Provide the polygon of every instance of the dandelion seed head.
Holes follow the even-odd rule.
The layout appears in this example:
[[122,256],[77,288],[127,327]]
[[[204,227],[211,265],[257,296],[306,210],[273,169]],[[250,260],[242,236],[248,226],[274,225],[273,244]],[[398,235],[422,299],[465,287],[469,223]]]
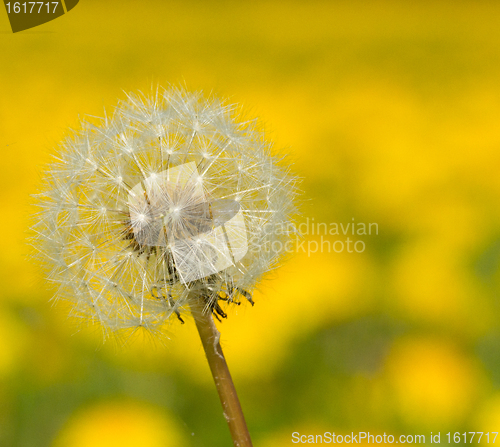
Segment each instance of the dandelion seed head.
[[112,116],[95,123],[85,122],[79,131],[72,131],[61,145],[55,162],[46,169],[41,193],[37,197],[38,211],[33,228],[36,235],[33,242],[45,267],[47,278],[58,286],[54,299],[69,303],[72,316],[101,325],[107,333],[139,327],[160,333],[165,324],[174,322],[189,310],[190,302],[203,295],[210,303],[229,296],[236,290],[251,292],[265,273],[276,266],[284,251],[285,244],[294,234],[293,217],[296,211],[297,179],[283,160],[272,155],[272,144],[265,137],[256,120],[243,120],[235,107],[215,98],[176,88],[155,91],[152,95],[132,94],[118,104]]

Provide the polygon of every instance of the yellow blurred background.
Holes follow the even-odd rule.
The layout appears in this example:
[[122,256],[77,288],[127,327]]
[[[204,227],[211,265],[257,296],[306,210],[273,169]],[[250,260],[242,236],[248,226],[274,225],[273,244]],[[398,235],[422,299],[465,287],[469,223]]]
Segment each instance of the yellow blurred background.
[[[298,252],[255,291],[255,305],[229,309],[229,319],[221,323],[222,341],[256,447],[292,446],[292,432],[307,434],[365,432],[400,435],[437,433],[455,432],[500,430],[500,3],[495,1],[251,1],[82,1],[67,15],[35,28],[12,35],[6,13],[0,12],[0,212],[2,227],[0,258],[0,446],[31,447],[223,446],[232,444],[194,325],[173,325],[169,341],[162,344],[136,338],[124,347],[102,342],[99,331],[80,330],[60,308],[49,306],[50,293],[29,254],[26,238],[31,213],[30,195],[36,193],[42,169],[70,126],[75,128],[83,115],[101,116],[128,92],[174,83],[228,97],[262,119],[271,138],[292,157],[295,172],[303,178],[302,222],[378,224],[378,234],[350,236],[365,243],[363,252]],[[305,234],[305,244],[345,242],[347,235]]]

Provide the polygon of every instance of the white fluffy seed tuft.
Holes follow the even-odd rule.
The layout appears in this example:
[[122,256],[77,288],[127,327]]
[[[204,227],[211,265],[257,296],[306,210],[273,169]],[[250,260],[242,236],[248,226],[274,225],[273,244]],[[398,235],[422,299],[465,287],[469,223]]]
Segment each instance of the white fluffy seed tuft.
[[106,333],[140,327],[160,332],[167,322],[179,320],[189,311],[190,300],[204,299],[206,306],[220,316],[225,316],[218,303],[221,299],[237,302],[241,297],[251,300],[251,293],[262,276],[276,265],[291,237],[295,237],[295,228],[291,220],[295,212],[294,202],[297,191],[297,180],[280,159],[271,155],[271,143],[267,141],[256,120],[242,122],[235,107],[217,99],[175,88],[158,89],[150,96],[131,94],[117,106],[113,115],[93,124],[86,122],[62,143],[56,160],[45,172],[42,191],[37,197],[38,211],[33,228],[36,234],[34,244],[45,267],[48,280],[57,285],[55,299],[69,303],[72,315],[88,322],[101,324]]

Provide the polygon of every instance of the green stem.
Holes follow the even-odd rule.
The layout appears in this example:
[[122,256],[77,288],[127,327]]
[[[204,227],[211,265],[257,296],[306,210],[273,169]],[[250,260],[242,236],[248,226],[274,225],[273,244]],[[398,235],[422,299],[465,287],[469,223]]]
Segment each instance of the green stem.
[[204,306],[198,306],[192,305],[191,309],[203,346],[215,383],[233,441],[235,447],[252,447],[252,443],[250,437],[243,413],[227,364],[219,342],[220,334],[215,325],[213,318],[209,309],[204,309]]

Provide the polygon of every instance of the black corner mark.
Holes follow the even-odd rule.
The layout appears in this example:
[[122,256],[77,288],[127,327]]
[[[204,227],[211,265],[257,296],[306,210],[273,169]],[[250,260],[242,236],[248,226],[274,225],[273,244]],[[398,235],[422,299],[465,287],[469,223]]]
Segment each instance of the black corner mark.
[[78,4],[79,0],[64,0],[66,7],[66,11],[68,12],[72,9]]
[[38,26],[61,16],[65,13],[64,5],[66,8],[66,12],[74,8],[78,3],[79,0],[66,0],[63,6],[62,0],[56,1],[51,1],[47,0],[41,1],[20,1],[4,0],[4,4],[10,23],[12,30],[14,33]]

